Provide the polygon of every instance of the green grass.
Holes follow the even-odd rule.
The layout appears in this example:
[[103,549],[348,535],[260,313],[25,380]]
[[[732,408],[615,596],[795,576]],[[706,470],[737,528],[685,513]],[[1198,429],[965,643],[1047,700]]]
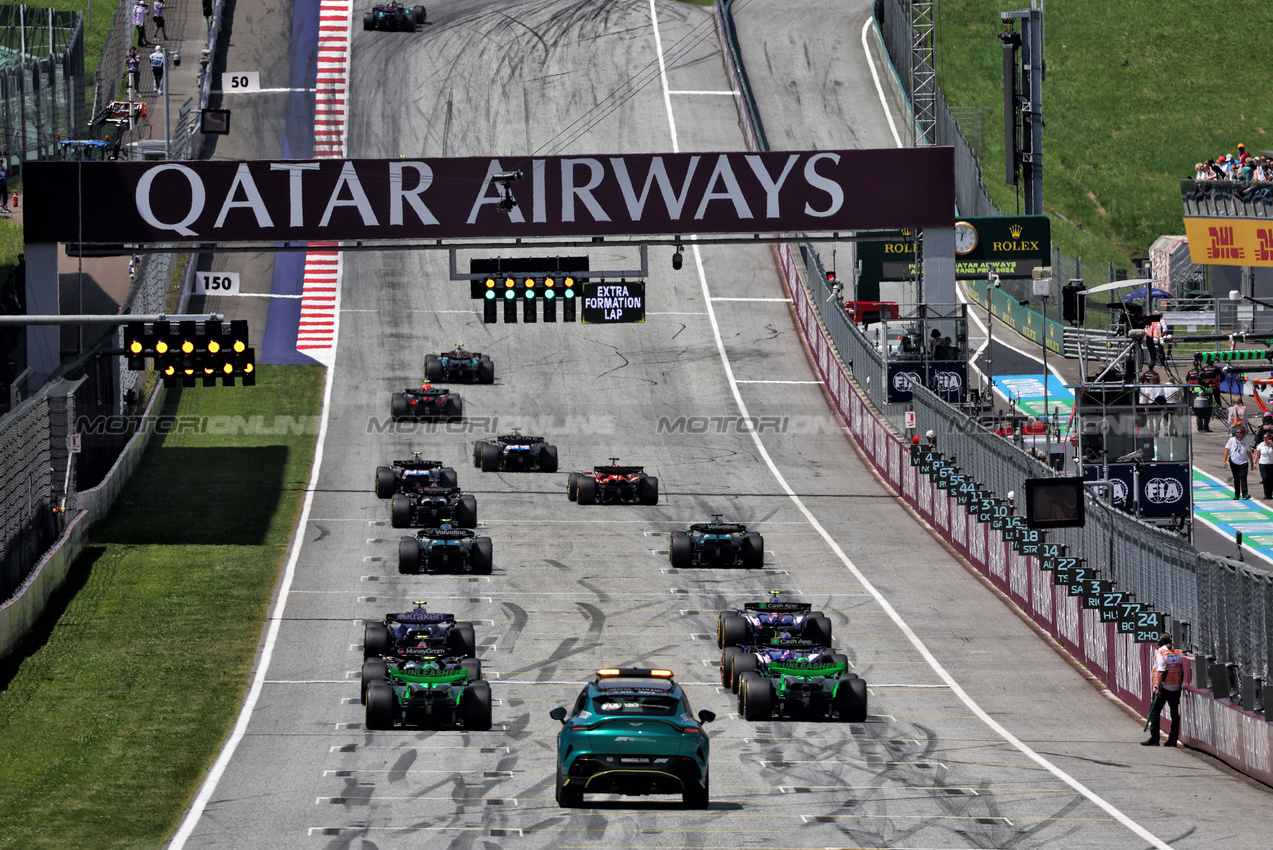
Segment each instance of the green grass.
[[[1179,0],[1053,0],[1045,6],[1047,78],[1043,85],[1045,210],[1052,218],[1052,241],[1067,254],[1089,261],[1128,265],[1130,256],[1146,256],[1150,245],[1159,235],[1184,233],[1178,179],[1192,176],[1194,163],[1222,153],[1235,153],[1239,141],[1255,152],[1273,148],[1268,129],[1273,105],[1273,90],[1259,72],[1273,55],[1267,36],[1273,20],[1273,6],[1265,0],[1236,0],[1225,4],[1219,18],[1213,4]],[[937,4],[937,60],[939,85],[951,106],[985,107],[986,151],[981,161],[990,199],[1007,214],[1016,211],[1015,190],[1004,182],[1002,59],[999,12],[1027,8],[1030,4],[987,0],[944,0]]]
[[[249,437],[183,433],[156,440],[111,514],[92,534],[88,551],[77,563],[70,588],[55,601],[50,625],[0,667],[0,750],[0,848],[157,848],[171,833],[233,722],[242,699],[269,602],[301,504],[312,461],[315,434],[283,433]],[[317,422],[324,372],[317,366],[263,366],[256,387],[183,390],[171,412],[181,416],[263,416],[268,424],[278,415]]]

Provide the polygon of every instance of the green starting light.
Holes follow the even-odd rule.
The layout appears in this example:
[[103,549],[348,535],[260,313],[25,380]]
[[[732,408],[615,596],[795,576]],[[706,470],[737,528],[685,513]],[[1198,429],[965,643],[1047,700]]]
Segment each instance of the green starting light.
[[575,294],[573,290],[569,288],[565,290],[564,296],[568,299],[573,298]]
[[505,298],[510,301],[516,297],[515,291],[511,289],[505,290]]
[[534,290],[526,290],[524,297],[528,300],[532,300],[535,298],[535,294]]
[[493,289],[488,289],[485,293],[485,298],[492,301],[495,297],[495,293]]
[[552,300],[555,296],[555,292],[551,289],[547,289],[544,294],[544,298],[547,300]]

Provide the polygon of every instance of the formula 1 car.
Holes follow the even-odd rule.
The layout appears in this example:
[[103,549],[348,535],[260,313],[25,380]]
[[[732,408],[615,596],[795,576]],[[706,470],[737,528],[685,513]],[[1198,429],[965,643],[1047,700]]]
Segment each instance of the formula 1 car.
[[812,611],[809,603],[784,602],[780,597],[781,591],[770,591],[770,599],[765,602],[749,602],[741,609],[720,612],[717,641],[722,649],[729,646],[754,646],[763,644],[774,638],[803,638],[814,641],[823,646],[832,646],[832,625],[830,619],[822,613]]
[[395,656],[410,657],[410,650],[419,648],[446,649],[451,655],[471,658],[475,656],[476,645],[473,623],[455,620],[455,614],[427,612],[425,601],[416,601],[414,611],[387,614],[383,620],[367,622],[365,626],[363,654],[365,659],[383,656]]
[[774,718],[812,719],[834,719],[844,722],[863,722],[867,719],[868,695],[865,681],[855,674],[848,672],[842,656],[816,661],[770,661],[766,675],[752,670],[741,674],[738,689],[740,714],[748,721],[767,721]]
[[737,694],[741,675],[747,672],[758,672],[765,676],[771,662],[839,660],[847,666],[848,657],[828,647],[821,646],[818,642],[804,638],[773,638],[758,645],[745,647],[727,646],[723,649],[721,660],[721,684]]
[[473,465],[483,471],[527,471],[556,472],[558,465],[557,448],[545,442],[543,437],[523,436],[517,428],[512,434],[501,435],[492,441],[475,441],[473,453]]
[[557,737],[556,799],[560,807],[583,806],[585,792],[636,796],[654,794],[680,794],[686,808],[706,809],[709,802],[709,739],[702,727],[716,718],[714,713],[705,709],[694,715],[684,692],[672,678],[671,671],[636,668],[601,669],[585,687],[569,713],[565,707],[554,708],[549,714],[564,725]]
[[394,460],[391,466],[378,466],[375,473],[374,490],[379,498],[389,498],[397,493],[408,493],[428,486],[454,487],[458,486],[458,478],[454,469],[443,465],[443,461],[420,459],[420,452],[413,452],[412,460]]
[[366,31],[381,30],[414,32],[426,21],[426,11],[424,6],[416,6],[412,8],[396,2],[390,2],[375,5],[372,10],[363,14],[363,26]]
[[391,402],[391,414],[394,421],[428,419],[450,421],[461,421],[463,412],[463,405],[460,396],[451,394],[450,390],[435,388],[426,383],[419,389],[408,388],[402,392],[393,394]]
[[453,350],[439,354],[426,354],[424,363],[426,381],[433,383],[438,382],[460,382],[490,384],[494,382],[494,366],[489,356],[475,352],[469,352],[458,346]]
[[454,654],[451,650],[443,647],[435,648],[423,646],[402,648],[401,655],[370,658],[364,660],[360,677],[361,702],[366,705],[369,685],[387,681],[391,670],[415,670],[424,662],[446,671],[464,670],[468,675],[470,681],[477,681],[483,677],[480,659],[462,657]]
[[365,718],[368,730],[392,729],[396,725],[429,726],[459,726],[468,731],[486,731],[491,728],[492,714],[491,690],[488,681],[472,679],[468,670],[439,659],[427,657],[419,661],[410,661],[388,667],[384,680],[367,683]]
[[722,523],[720,514],[714,514],[711,523],[698,523],[691,525],[687,531],[673,531],[670,538],[668,553],[672,568],[727,566],[741,566],[747,568],[759,568],[763,566],[764,546],[763,536],[756,532],[748,532],[745,525],[737,523]]
[[654,505],[658,500],[658,479],[645,473],[642,466],[617,466],[618,458],[610,458],[610,466],[598,465],[590,472],[573,472],[568,475],[567,487],[569,499],[581,505],[622,503],[631,504]]
[[470,529],[443,527],[422,529],[413,537],[401,537],[399,548],[399,572],[405,574],[417,574],[423,571],[432,572],[444,569],[489,576],[492,570],[492,554],[491,539],[485,536],[479,537]]
[[464,495],[459,487],[445,487],[425,486],[410,492],[393,494],[390,505],[392,527],[401,528],[440,525],[444,523],[464,528],[477,528],[477,505],[474,495]]

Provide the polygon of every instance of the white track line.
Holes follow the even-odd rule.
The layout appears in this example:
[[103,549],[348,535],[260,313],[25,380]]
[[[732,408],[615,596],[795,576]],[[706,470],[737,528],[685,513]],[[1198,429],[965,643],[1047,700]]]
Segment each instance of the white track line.
[[[757,451],[777,483],[850,572],[875,599],[933,670],[979,719],[1014,748],[1088,799],[1143,840],[1162,850],[1170,850],[1169,846],[1111,804],[1017,738],[981,708],[941,664],[882,594],[863,574],[790,486],[767,451],[758,434],[747,428]],[[750,414],[740,392],[723,340],[713,305],[699,246],[694,244],[693,249],[702,295],[708,311],[715,344],[737,408],[744,421],[750,421]],[[661,46],[657,42],[658,26],[654,0],[650,0],[651,16],[662,66]],[[887,104],[872,62],[871,70],[887,114]],[[676,148],[676,133],[668,99],[669,123]],[[863,29],[863,44],[866,48],[866,28],[872,22],[869,18]],[[892,129],[893,122],[890,114],[889,122]]]
[[886,118],[896,146],[900,148],[903,144],[895,123],[873,59],[868,41],[868,32],[873,23],[873,17],[867,17],[861,32],[861,40],[866,60]]

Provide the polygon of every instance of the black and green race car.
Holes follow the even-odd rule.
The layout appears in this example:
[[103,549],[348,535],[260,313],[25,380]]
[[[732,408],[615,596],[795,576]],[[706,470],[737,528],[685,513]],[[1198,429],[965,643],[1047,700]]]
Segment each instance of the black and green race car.
[[569,713],[565,707],[554,708],[549,716],[563,724],[557,740],[556,799],[560,807],[582,806],[585,792],[624,795],[679,794],[688,808],[708,808],[709,799],[709,739],[702,726],[716,718],[708,709],[693,715],[687,696],[669,671],[638,668],[601,669],[580,693]]
[[867,689],[865,681],[853,673],[848,672],[845,656],[836,654],[825,660],[769,660],[765,674],[750,670],[738,676],[739,713],[745,720],[766,721],[773,719],[834,719],[843,722],[865,722],[867,715]]
[[386,730],[398,725],[437,727],[461,727],[467,731],[489,731],[492,723],[492,697],[489,683],[480,679],[480,664],[473,670],[475,659],[449,659],[432,655],[444,650],[434,650],[423,654],[419,659],[387,665],[382,679],[374,680],[365,667],[380,658],[364,662],[365,719],[368,730]]

